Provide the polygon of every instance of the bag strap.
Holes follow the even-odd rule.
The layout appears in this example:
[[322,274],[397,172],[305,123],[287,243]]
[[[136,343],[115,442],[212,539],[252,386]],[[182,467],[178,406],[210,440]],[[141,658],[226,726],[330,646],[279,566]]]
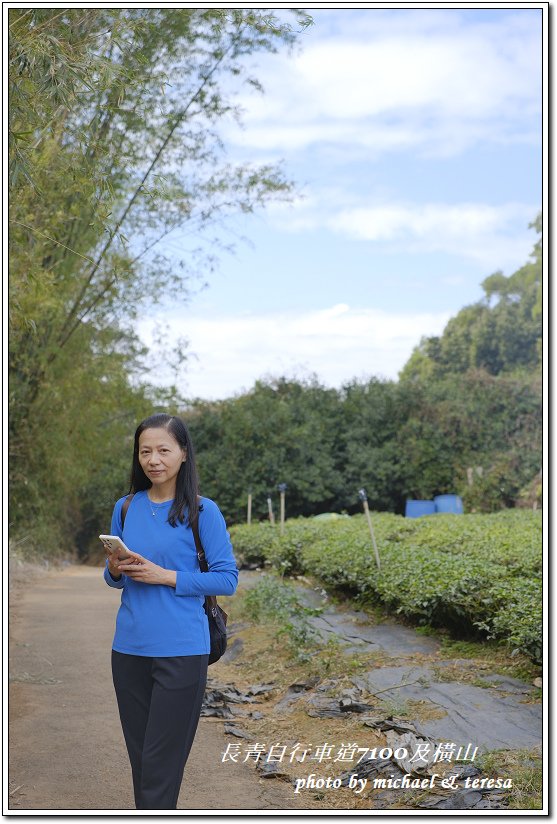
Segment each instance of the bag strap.
[[[202,572],[208,572],[209,570],[208,564],[199,533],[199,516],[198,514],[191,526],[194,538],[199,565]],[[217,600],[215,595],[205,595],[206,608],[209,609],[214,616],[217,611]]]
[[121,526],[123,530],[126,515],[132,500],[134,496],[134,493],[130,493],[126,498],[123,504],[121,512]]
[[200,568],[202,572],[208,572],[209,570],[204,549],[201,542],[199,531],[199,522],[197,516],[191,526],[193,534]]

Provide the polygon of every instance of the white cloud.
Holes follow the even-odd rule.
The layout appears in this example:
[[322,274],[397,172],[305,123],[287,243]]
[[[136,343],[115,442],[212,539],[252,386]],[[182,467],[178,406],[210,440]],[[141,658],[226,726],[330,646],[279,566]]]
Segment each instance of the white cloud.
[[509,275],[529,258],[535,241],[535,232],[528,227],[541,207],[532,204],[518,203],[491,204],[478,202],[457,203],[394,201],[375,198],[368,202],[331,187],[325,186],[290,204],[275,204],[268,209],[268,222],[280,231],[296,233],[324,228],[342,237],[372,243],[375,251],[409,255],[436,252],[446,253],[476,263],[487,273],[495,269],[504,269]]
[[[303,51],[292,59],[280,54],[263,62],[259,73],[267,92],[263,98],[249,95],[243,99],[246,129],[235,137],[245,147],[292,151],[329,142],[360,146],[380,153],[413,146],[430,154],[455,154],[479,141],[539,143],[539,116],[541,112],[541,29],[534,17],[504,16],[489,24],[463,22],[458,10],[441,16],[404,14],[397,18],[371,10],[340,11],[336,16],[346,24],[338,31],[322,34],[319,13],[315,25],[303,39]],[[367,21],[360,32],[360,21]]]
[[391,244],[397,251],[422,252],[440,251],[473,259],[487,267],[505,268],[520,265],[528,258],[532,248],[532,233],[525,228],[533,219],[537,210],[534,206],[512,203],[495,206],[479,203],[462,203],[458,204],[436,203],[415,204],[389,204],[343,210],[328,220],[330,230],[358,239]]
[[[182,389],[187,396],[214,399],[228,397],[243,389],[249,389],[257,379],[266,375],[301,374],[315,373],[325,385],[338,386],[355,377],[379,376],[395,379],[421,336],[441,333],[450,316],[449,312],[411,314],[352,308],[346,304],[338,304],[326,309],[289,312],[211,317],[195,317],[188,312],[187,317],[165,318],[169,325],[169,340],[185,335],[190,341],[190,351],[196,356],[189,361],[183,376]],[[139,323],[139,334],[147,343],[151,343],[151,320]],[[161,384],[171,380],[159,369],[148,378]]]

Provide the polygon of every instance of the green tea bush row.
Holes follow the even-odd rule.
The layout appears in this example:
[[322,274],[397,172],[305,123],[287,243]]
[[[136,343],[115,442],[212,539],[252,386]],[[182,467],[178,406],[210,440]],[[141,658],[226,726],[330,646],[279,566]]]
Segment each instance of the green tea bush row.
[[373,514],[373,524],[381,560],[381,571],[377,569],[367,524],[364,516],[328,521],[301,518],[287,522],[284,535],[280,536],[279,527],[268,524],[235,527],[231,530],[238,560],[272,565],[284,575],[311,574],[330,586],[369,603],[381,603],[390,611],[420,623],[445,627],[457,634],[476,632],[504,641],[537,661],[541,660],[542,561],[540,512],[511,510],[490,515],[441,515],[410,519],[388,513]]

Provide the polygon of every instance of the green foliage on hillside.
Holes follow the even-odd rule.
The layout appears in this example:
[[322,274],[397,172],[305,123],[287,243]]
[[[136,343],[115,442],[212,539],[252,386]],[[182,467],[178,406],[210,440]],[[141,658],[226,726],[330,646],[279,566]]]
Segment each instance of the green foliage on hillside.
[[500,640],[540,662],[542,654],[542,522],[540,513],[508,509],[491,515],[440,515],[410,519],[387,513],[373,513],[373,523],[381,561],[381,570],[377,569],[367,523],[363,516],[324,522],[311,519],[297,519],[287,522],[284,537],[270,524],[234,526],[231,533],[238,560],[248,563],[269,563],[285,574],[310,574],[332,587],[356,597],[364,604],[379,603],[392,612],[418,623],[447,628],[458,637],[474,634]]
[[[513,373],[541,369],[542,313],[542,243],[540,237],[535,244],[530,261],[507,278],[499,271],[486,278],[481,285],[485,294],[484,299],[475,304],[465,307],[450,320],[441,336],[424,337],[401,372],[401,380],[432,380],[473,370],[481,369],[493,375]],[[541,213],[530,226],[541,235],[542,227]]]

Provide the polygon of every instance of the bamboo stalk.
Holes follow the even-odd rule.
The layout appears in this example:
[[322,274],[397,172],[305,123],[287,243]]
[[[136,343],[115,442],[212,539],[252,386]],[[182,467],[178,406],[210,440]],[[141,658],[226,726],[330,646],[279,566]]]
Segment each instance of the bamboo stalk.
[[83,315],[72,323],[72,319],[78,315],[79,308],[97,270],[127,217],[127,216],[142,190],[144,185],[159,161],[176,130],[186,117],[190,109],[235,43],[231,43],[222,53],[207,73],[203,76],[201,83],[186,105],[175,117],[163,141],[142,178],[110,233],[108,238],[89,272],[83,285],[70,310],[60,336],[59,345],[63,346],[72,335],[81,322]]

